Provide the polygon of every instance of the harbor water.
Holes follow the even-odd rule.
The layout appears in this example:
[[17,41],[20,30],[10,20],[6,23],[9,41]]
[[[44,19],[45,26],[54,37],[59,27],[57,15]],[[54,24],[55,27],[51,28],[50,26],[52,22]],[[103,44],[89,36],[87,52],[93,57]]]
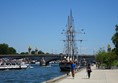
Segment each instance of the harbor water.
[[60,69],[58,64],[49,66],[41,66],[34,64],[36,65],[31,65],[32,67],[27,69],[13,70],[0,70],[0,83],[41,83],[45,81],[49,80],[62,75],[66,73],[62,72],[60,72]]

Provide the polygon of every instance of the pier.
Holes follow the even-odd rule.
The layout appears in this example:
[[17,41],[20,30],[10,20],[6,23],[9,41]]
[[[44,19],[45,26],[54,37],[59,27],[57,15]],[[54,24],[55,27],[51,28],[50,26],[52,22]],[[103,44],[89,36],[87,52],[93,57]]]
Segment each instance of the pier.
[[75,78],[73,79],[70,73],[70,76],[65,76],[67,75],[59,77],[48,81],[45,83],[117,83],[118,81],[118,69],[105,69],[107,70],[101,69],[97,69],[96,66],[92,66],[92,71],[90,79],[88,79],[85,73],[86,73],[86,69],[83,69],[81,70],[75,74]]

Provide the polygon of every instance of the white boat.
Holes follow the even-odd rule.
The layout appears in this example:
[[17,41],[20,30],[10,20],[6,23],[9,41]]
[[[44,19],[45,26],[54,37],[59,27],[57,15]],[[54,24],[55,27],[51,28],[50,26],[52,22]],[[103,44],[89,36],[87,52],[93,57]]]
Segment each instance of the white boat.
[[24,69],[28,68],[28,64],[24,64],[26,63],[20,60],[10,60],[6,59],[8,60],[0,59],[0,70],[14,69]]

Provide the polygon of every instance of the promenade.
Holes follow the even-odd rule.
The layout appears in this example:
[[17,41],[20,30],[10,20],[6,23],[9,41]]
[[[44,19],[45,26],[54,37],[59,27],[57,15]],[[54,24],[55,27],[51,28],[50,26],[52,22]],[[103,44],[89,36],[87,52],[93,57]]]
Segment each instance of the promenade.
[[86,69],[84,69],[79,72],[75,74],[75,78],[73,79],[71,75],[63,79],[61,79],[55,82],[56,83],[118,83],[118,69],[104,70],[100,69],[96,69],[96,67],[94,66],[92,66],[92,70],[91,77],[92,78],[88,79],[85,73],[86,73]]

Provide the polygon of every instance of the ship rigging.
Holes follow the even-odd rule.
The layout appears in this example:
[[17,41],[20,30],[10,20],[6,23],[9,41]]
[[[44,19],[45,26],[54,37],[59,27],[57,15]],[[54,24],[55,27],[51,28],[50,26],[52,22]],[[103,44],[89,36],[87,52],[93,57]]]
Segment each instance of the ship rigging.
[[66,38],[67,39],[63,40],[65,45],[63,46],[65,46],[64,50],[64,54],[67,55],[65,56],[69,58],[69,60],[75,60],[75,59],[78,55],[78,50],[76,42],[78,40],[75,40],[76,34],[76,33],[74,25],[74,20],[72,14],[72,9],[70,12],[70,16],[68,16],[68,21],[66,31],[65,29]]
[[63,30],[66,35],[66,39],[62,41],[64,41],[64,53],[66,61],[63,61],[59,64],[61,71],[70,71],[70,67],[71,63],[70,62],[72,61],[77,63],[78,65],[78,49],[76,41],[80,41],[75,39],[77,38],[74,37],[76,37],[76,33],[74,25],[74,20],[72,15],[72,11],[71,9],[70,14],[68,17],[67,26],[66,25],[66,30]]

